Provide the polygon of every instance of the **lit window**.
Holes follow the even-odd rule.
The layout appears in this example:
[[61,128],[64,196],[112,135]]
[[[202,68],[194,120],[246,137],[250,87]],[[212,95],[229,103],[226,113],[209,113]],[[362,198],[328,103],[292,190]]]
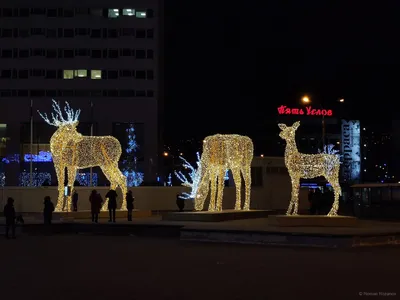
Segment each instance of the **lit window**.
[[119,9],[108,9],[108,18],[115,18],[119,17]]
[[136,11],[136,17],[139,18],[146,18],[146,12],[144,11]]
[[91,79],[101,79],[102,77],[102,71],[100,70],[91,70]]
[[73,79],[74,77],[74,71],[72,70],[64,70],[63,73],[63,79]]
[[74,70],[74,77],[78,77],[82,78],[83,77],[87,77],[87,70]]
[[123,15],[126,16],[135,16],[135,9],[123,9]]

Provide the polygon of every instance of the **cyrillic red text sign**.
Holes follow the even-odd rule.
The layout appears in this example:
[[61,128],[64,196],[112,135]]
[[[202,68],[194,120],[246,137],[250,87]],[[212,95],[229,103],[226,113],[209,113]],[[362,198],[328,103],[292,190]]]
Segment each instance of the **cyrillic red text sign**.
[[299,108],[290,108],[286,106],[282,105],[283,106],[278,107],[278,111],[279,115],[300,115],[321,116],[332,116],[333,114],[332,110],[320,109],[315,109],[310,106],[305,107],[305,109]]

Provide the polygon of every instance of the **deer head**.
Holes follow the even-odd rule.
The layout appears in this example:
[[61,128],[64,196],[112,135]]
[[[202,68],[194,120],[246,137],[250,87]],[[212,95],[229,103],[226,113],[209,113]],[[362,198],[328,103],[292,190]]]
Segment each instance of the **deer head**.
[[278,124],[278,126],[281,130],[280,134],[279,135],[282,139],[287,140],[291,140],[295,138],[295,133],[297,129],[300,125],[300,123],[301,122],[297,121],[291,126],[287,126],[286,124]]
[[68,102],[65,103],[64,109],[66,116],[64,119],[63,113],[58,103],[53,99],[53,105],[52,105],[54,112],[51,113],[51,121],[45,112],[44,114],[38,111],[43,120],[50,125],[58,127],[51,140],[56,140],[56,144],[66,144],[72,141],[76,142],[82,139],[82,135],[77,132],[76,128],[79,123],[78,119],[80,114],[80,110],[79,109],[75,111],[71,108]]

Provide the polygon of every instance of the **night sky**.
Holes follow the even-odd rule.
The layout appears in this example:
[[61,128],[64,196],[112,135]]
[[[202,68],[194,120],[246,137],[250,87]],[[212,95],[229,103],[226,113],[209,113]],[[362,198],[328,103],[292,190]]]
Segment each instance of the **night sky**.
[[336,105],[338,98],[345,98],[347,111],[355,118],[369,119],[397,117],[399,96],[399,19],[400,5],[391,1],[390,5],[379,3],[369,6],[364,2],[361,7],[343,0],[336,4],[320,3],[326,1],[293,1],[292,5],[279,1],[245,1],[242,6],[224,1],[188,1],[168,0],[166,4],[165,41],[165,88],[166,92],[165,113],[165,140],[171,142],[181,138],[195,137],[201,139],[208,134],[221,133],[239,133],[255,137],[263,133],[265,120],[276,116],[276,107],[281,104],[296,105],[303,94],[311,95],[312,100],[321,101],[325,107]]

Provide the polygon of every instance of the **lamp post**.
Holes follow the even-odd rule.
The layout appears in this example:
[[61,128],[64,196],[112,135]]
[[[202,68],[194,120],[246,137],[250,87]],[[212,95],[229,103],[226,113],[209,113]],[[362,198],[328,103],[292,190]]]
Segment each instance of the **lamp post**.
[[[325,121],[325,117],[326,116],[322,115],[322,119],[321,123],[322,127],[322,151],[326,150],[325,149],[325,142],[326,130]],[[305,105],[308,105],[312,103],[309,97],[307,96],[303,96],[301,100]],[[337,101],[344,104],[344,98],[342,98]],[[321,108],[321,109],[325,109],[319,101],[318,103]]]

